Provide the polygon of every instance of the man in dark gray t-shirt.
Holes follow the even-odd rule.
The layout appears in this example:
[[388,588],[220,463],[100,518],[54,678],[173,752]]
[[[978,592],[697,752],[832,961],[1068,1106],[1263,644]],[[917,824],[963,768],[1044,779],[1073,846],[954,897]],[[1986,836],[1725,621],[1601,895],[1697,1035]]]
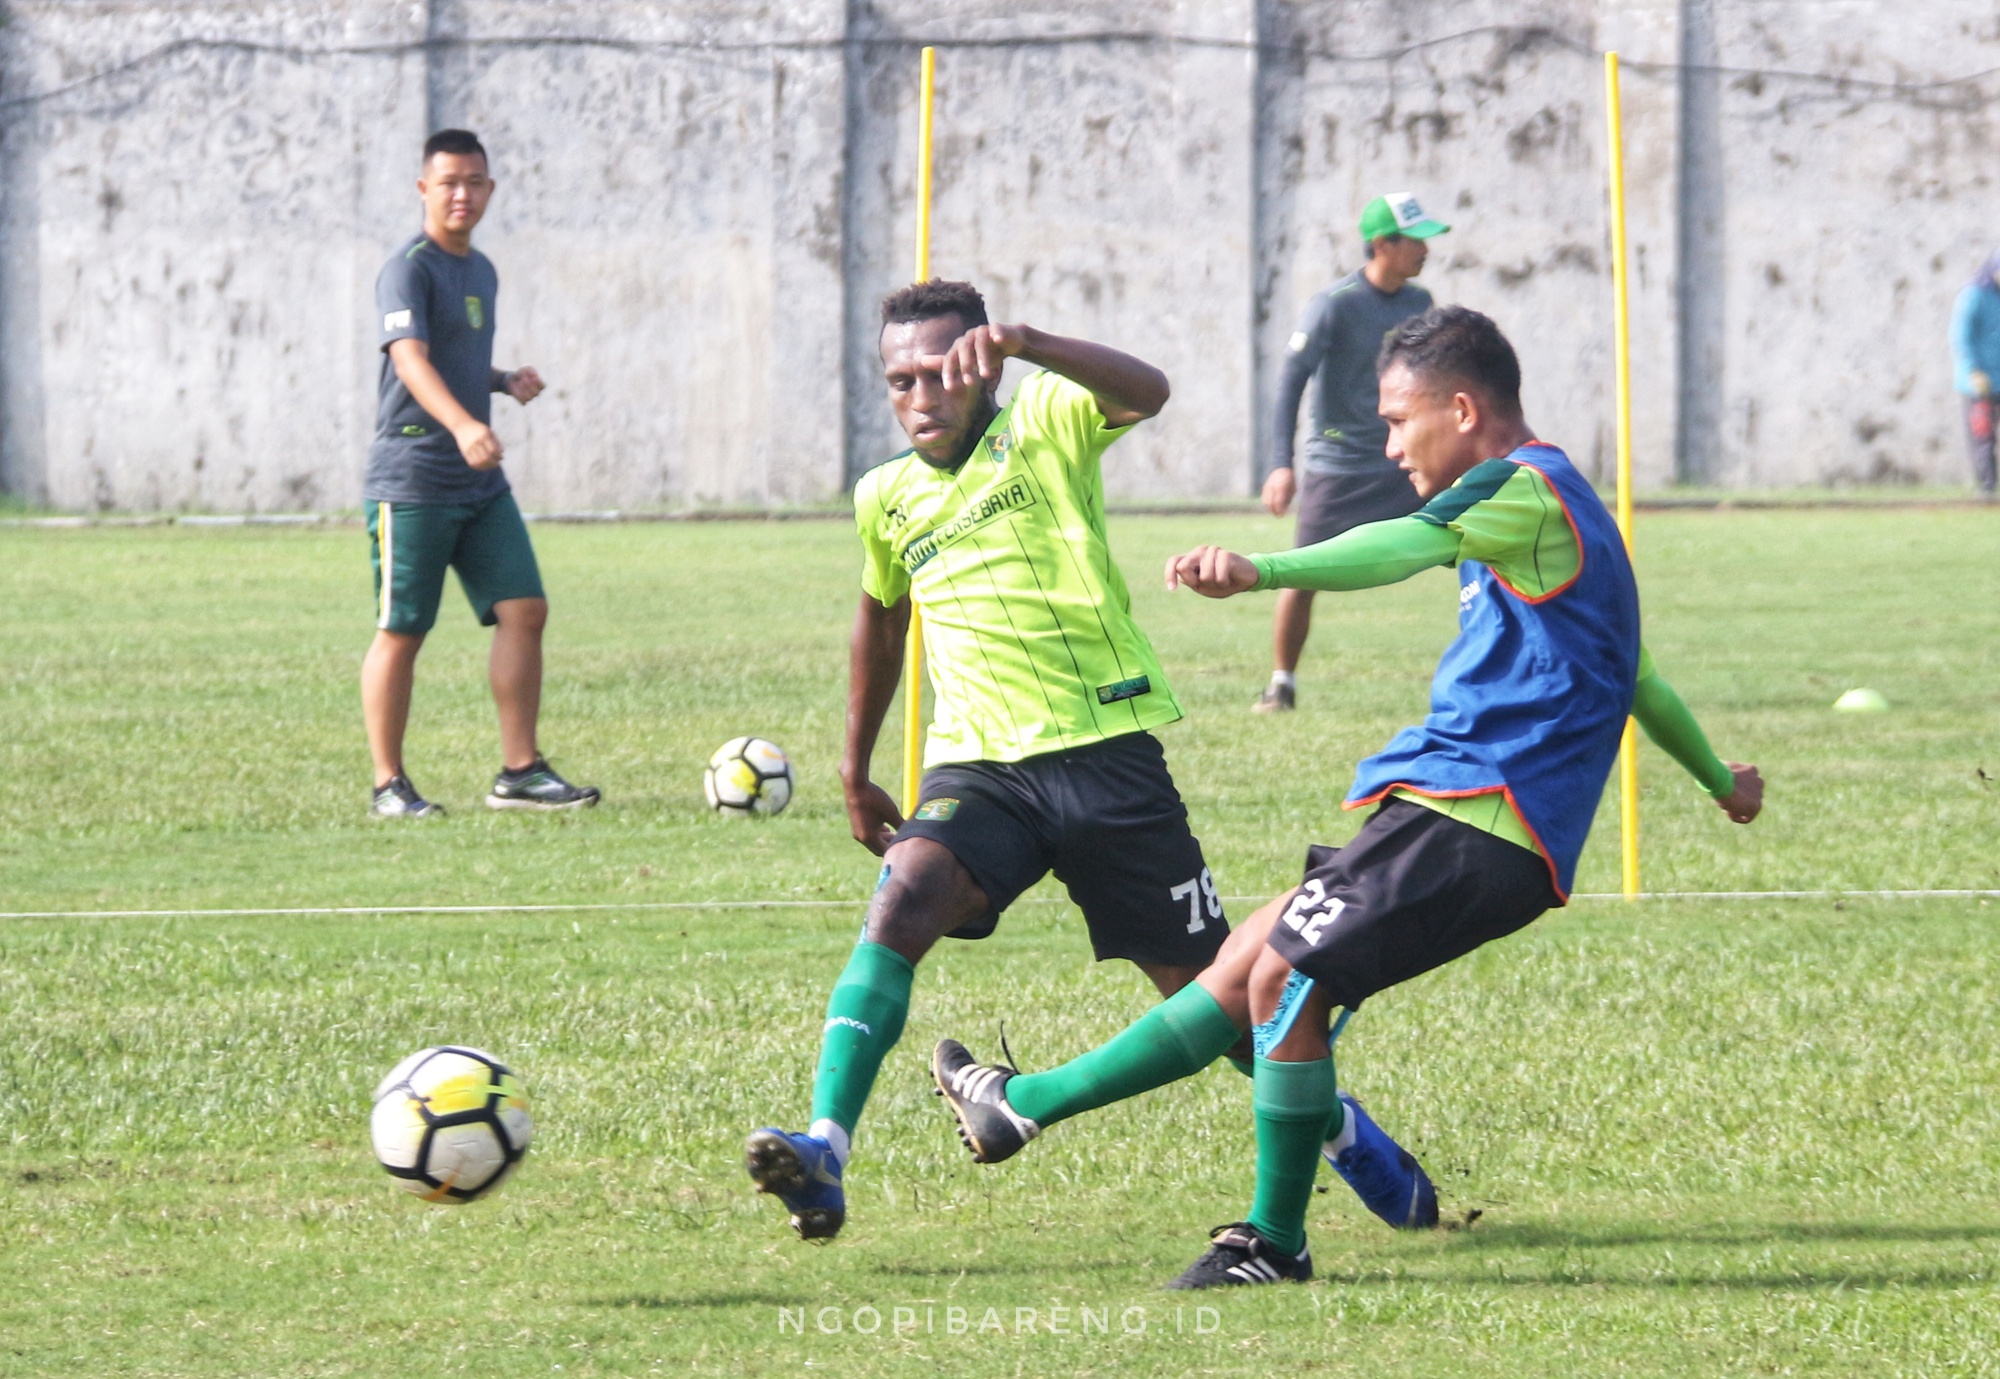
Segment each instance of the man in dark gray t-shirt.
[[[1421,504],[1407,476],[1386,457],[1387,427],[1379,415],[1376,358],[1389,331],[1432,306],[1431,295],[1411,281],[1424,267],[1428,240],[1450,228],[1427,216],[1410,193],[1392,193],[1368,203],[1359,223],[1368,263],[1312,298],[1289,344],[1281,375],[1275,432],[1261,497],[1268,511],[1280,517],[1299,499],[1296,546],[1326,541],[1357,525],[1408,515]],[[1275,609],[1273,677],[1253,707],[1260,712],[1287,711],[1295,706],[1296,670],[1309,632],[1313,590],[1280,590]],[[1306,445],[1303,484],[1296,479],[1293,439],[1300,403],[1309,382],[1313,385],[1312,430]]]
[[501,467],[475,468],[468,462],[452,432],[423,410],[399,375],[390,348],[401,339],[425,341],[428,360],[463,411],[482,426],[490,426],[492,394],[509,391],[506,373],[493,369],[493,311],[499,281],[490,259],[472,247],[462,256],[444,250],[427,233],[420,233],[383,267],[377,283],[377,309],[381,316],[378,421],[364,482],[364,498],[369,502],[476,503],[511,489]]
[[491,394],[503,391],[525,406],[544,388],[534,368],[499,371],[492,364],[497,274],[470,241],[494,189],[484,148],[467,130],[443,130],[427,140],[419,189],[425,205],[424,231],[399,248],[377,278],[381,358],[377,428],[365,471],[364,496],[376,582],[377,630],[362,669],[362,699],[375,776],[371,813],[383,818],[422,818],[444,812],[417,792],[403,767],[403,745],[418,653],[437,615],[446,570],[455,570],[481,624],[495,628],[489,676],[499,718],[503,763],[485,802],[495,809],[559,809],[595,805],[599,791],[569,784],[547,766],[537,742],[546,600],[531,542],[501,464],[504,447],[489,425]]

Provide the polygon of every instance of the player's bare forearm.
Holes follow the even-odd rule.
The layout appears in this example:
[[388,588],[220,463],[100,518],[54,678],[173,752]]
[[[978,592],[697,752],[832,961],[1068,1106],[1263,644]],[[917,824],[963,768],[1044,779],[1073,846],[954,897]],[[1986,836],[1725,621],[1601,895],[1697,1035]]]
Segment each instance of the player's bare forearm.
[[1023,325],[1020,357],[1029,363],[1055,372],[1086,388],[1095,396],[1107,422],[1114,426],[1129,425],[1158,414],[1170,399],[1170,383],[1162,370],[1131,355],[1097,343],[1054,335]]
[[467,464],[474,469],[491,469],[502,460],[502,444],[489,427],[472,416],[455,397],[430,359],[427,341],[403,338],[388,345],[390,358],[397,375],[418,405],[454,437]]
[[907,597],[887,607],[865,593],[859,601],[850,641],[850,678],[846,724],[846,749],[840,768],[843,781],[851,785],[868,780],[872,755],[883,722],[900,682],[910,611]]
[[988,324],[967,330],[941,355],[921,357],[922,368],[936,371],[948,395],[979,386],[990,389],[999,385],[1006,359],[1017,357],[1059,374],[1091,391],[1106,422],[1115,427],[1127,426],[1159,413],[1171,393],[1165,374],[1150,364],[1108,347],[1081,340],[1051,335],[1024,324]]
[[427,342],[414,339],[392,341],[388,349],[397,375],[418,405],[441,425],[455,434],[463,426],[476,420],[458,401],[430,360]]
[[888,607],[864,593],[858,606],[850,643],[850,677],[844,751],[840,773],[853,836],[876,853],[884,851],[902,818],[892,799],[871,781],[870,768],[879,733],[900,681],[911,606],[907,597]]

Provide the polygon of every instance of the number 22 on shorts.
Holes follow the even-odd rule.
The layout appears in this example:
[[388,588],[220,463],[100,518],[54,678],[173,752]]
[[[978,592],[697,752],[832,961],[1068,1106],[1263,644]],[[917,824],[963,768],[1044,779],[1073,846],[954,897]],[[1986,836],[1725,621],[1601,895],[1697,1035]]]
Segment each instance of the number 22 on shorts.
[[1187,901],[1189,918],[1186,932],[1197,933],[1205,930],[1207,918],[1220,918],[1223,910],[1209,870],[1205,866],[1199,875],[1170,889],[1170,899]]
[[[1316,944],[1324,932],[1346,908],[1346,901],[1328,896],[1323,882],[1317,878],[1308,878],[1283,915],[1283,922],[1309,944]],[[1321,911],[1308,920],[1307,916],[1315,910]]]

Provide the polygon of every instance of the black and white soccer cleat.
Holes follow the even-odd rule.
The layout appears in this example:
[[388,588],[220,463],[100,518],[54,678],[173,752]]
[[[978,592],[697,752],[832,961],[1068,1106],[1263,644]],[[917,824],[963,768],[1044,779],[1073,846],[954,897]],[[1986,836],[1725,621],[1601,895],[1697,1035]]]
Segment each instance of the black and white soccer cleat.
[[595,787],[573,785],[552,770],[545,760],[539,757],[528,767],[518,772],[502,770],[485,800],[488,807],[496,810],[507,809],[555,810],[594,807],[600,800],[600,791]]
[[1173,1291],[1272,1283],[1282,1281],[1305,1282],[1312,1278],[1312,1266],[1307,1249],[1292,1257],[1278,1250],[1247,1223],[1235,1223],[1213,1229],[1210,1248],[1180,1276],[1165,1286]]
[[944,1097],[956,1117],[959,1136],[977,1163],[996,1164],[1015,1154],[1042,1131],[1037,1123],[1016,1113],[1005,1100],[1005,1086],[1018,1072],[1011,1067],[978,1064],[960,1042],[946,1038],[937,1045],[930,1065],[939,1094]]

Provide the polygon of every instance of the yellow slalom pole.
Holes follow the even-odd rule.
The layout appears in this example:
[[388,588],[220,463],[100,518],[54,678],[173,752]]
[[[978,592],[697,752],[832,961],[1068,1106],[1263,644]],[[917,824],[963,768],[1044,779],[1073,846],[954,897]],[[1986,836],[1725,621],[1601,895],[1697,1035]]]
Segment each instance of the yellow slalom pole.
[[[904,752],[902,809],[906,818],[917,808],[921,773],[923,650],[922,620],[913,599],[906,645]],[[921,282],[930,278],[930,249],[935,48],[922,49],[919,109],[919,154],[914,281]]]
[[[1614,289],[1616,444],[1616,520],[1629,557],[1633,550],[1632,461],[1629,313],[1622,124],[1618,55],[1607,51],[1605,61],[1609,146],[1611,228]],[[1639,806],[1636,723],[1629,716],[1623,730],[1619,759],[1622,889],[1628,901],[1640,894],[1639,847]]]

